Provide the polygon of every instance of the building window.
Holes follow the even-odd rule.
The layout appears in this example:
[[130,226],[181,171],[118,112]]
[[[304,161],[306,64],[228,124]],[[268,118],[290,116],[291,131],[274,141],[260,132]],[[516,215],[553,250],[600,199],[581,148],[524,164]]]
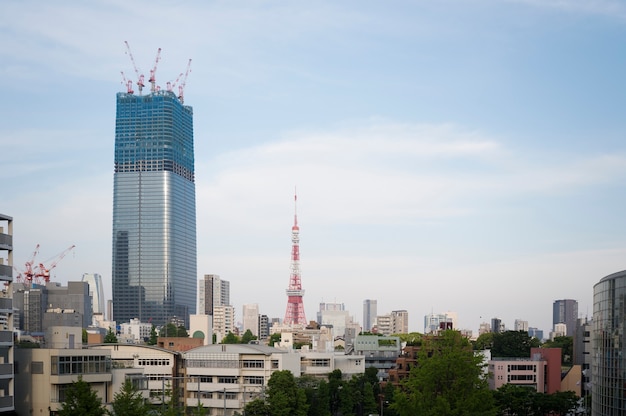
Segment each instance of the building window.
[[264,361],[262,360],[243,360],[242,365],[243,368],[264,368]]
[[265,384],[264,383],[264,377],[260,376],[244,376],[244,384],[261,385]]
[[238,377],[236,376],[219,376],[218,379],[218,383],[235,384],[239,383],[238,382]]

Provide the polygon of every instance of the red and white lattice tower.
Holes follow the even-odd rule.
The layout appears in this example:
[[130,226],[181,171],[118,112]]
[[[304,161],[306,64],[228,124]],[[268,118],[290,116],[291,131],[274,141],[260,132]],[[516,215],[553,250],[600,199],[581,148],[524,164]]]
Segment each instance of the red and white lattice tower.
[[307,325],[303,303],[304,290],[302,289],[299,265],[300,256],[299,249],[299,228],[297,222],[297,194],[294,194],[294,205],[295,209],[294,220],[294,224],[292,227],[292,242],[291,265],[291,270],[289,286],[286,292],[288,298],[288,302],[284,320],[284,324],[289,325]]

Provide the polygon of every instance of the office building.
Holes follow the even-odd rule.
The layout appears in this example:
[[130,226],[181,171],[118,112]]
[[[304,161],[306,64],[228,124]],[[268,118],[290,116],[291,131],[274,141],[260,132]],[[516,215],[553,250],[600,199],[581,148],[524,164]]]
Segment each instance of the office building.
[[626,408],[626,396],[623,391],[626,384],[626,374],[624,370],[626,366],[626,310],[623,303],[626,298],[626,270],[603,277],[593,288],[593,311],[591,341],[592,340],[591,378],[592,416],[612,416],[623,415]]
[[457,314],[454,312],[448,312],[444,313],[436,314],[432,313],[424,316],[424,334],[436,333],[442,330],[456,329],[457,327],[456,320],[457,322]]
[[536,338],[540,341],[543,341],[544,337],[543,334],[543,330],[537,329],[539,328],[529,327],[528,330],[529,336],[532,337]]
[[371,299],[367,299],[363,301],[363,325],[362,332],[370,332],[374,326],[377,314],[377,300]]
[[498,318],[492,318],[491,321],[491,329],[493,333],[499,333],[504,332],[506,331],[504,323]]
[[7,413],[11,413],[15,410],[14,405],[14,354],[15,352],[13,331],[14,327],[14,313],[12,296],[13,288],[13,218],[0,213],[0,318],[2,322],[0,326],[0,414]]
[[243,307],[242,319],[243,321],[243,334],[248,330],[250,330],[253,336],[259,337],[259,309],[258,304],[244,304]]
[[262,340],[269,338],[269,331],[270,327],[269,322],[269,318],[267,315],[261,314],[259,316],[259,339]]
[[518,319],[516,319],[514,323],[514,329],[515,331],[519,331],[528,332],[529,328],[528,323],[529,322],[524,320]]
[[230,305],[230,282],[222,279],[218,275],[210,274],[205,274],[198,284],[198,314],[202,314],[213,315],[213,308],[216,306],[223,306]]
[[397,310],[391,313],[392,319],[392,323],[391,334],[408,334],[408,311],[404,310]]
[[134,318],[160,326],[173,319],[183,319],[188,327],[188,316],[196,312],[196,215],[193,132],[193,112],[191,107],[184,105],[173,92],[156,88],[147,95],[135,95],[130,91],[117,94],[114,170],[113,204],[112,285],[115,321],[128,322]]
[[553,328],[554,332],[558,332],[554,326],[561,323],[566,325],[566,336],[574,336],[576,329],[578,314],[578,302],[575,300],[569,299],[555,300],[553,306]]
[[96,273],[84,273],[81,280],[83,282],[87,282],[88,284],[90,296],[92,297],[92,310],[93,314],[105,314],[105,300],[103,284],[101,275]]
[[230,332],[235,333],[235,311],[233,306],[227,305],[214,306],[213,323],[213,332],[216,336],[216,342],[220,343]]

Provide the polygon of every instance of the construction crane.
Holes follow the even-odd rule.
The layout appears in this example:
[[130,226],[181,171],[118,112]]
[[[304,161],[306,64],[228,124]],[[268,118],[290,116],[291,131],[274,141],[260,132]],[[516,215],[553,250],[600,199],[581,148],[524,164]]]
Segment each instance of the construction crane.
[[38,283],[40,283],[42,277],[45,283],[47,283],[50,281],[50,271],[55,268],[59,261],[65,257],[69,252],[75,248],[74,244],[63,251],[53,258],[54,260],[48,268],[42,263],[39,264],[39,272],[36,273],[35,276],[37,279]]
[[37,266],[33,267],[34,262],[37,255],[39,251],[40,246],[41,245],[37,244],[34,251],[29,260],[25,262],[25,267],[23,271],[18,270],[14,265],[13,269],[18,273],[16,277],[16,281],[20,283],[24,283],[30,285],[31,282],[36,273],[35,270]]
[[158,48],[158,49],[155,61],[153,67],[150,71],[150,76],[149,81],[151,84],[151,92],[155,92],[157,88],[156,87],[156,80],[155,76],[158,62],[159,62],[160,58],[161,48]]
[[132,53],[128,42],[126,40],[125,43],[127,48],[127,52],[130,57],[132,63],[136,74],[137,76],[137,83],[139,94],[141,95],[143,87],[144,87],[144,75],[140,73],[136,65],[133,54]]
[[178,97],[181,103],[184,103],[184,90],[186,83],[187,77],[190,71],[190,66],[192,61],[193,60],[189,59],[186,71],[181,83],[179,86],[179,95]]
[[166,84],[167,91],[172,92],[180,79],[183,75],[183,73],[180,73],[176,80],[172,83],[168,81]]
[[125,75],[123,71],[121,71],[121,73],[123,81],[122,83],[127,86],[127,93],[129,94],[133,94],[134,92],[132,86],[132,81],[126,79]]

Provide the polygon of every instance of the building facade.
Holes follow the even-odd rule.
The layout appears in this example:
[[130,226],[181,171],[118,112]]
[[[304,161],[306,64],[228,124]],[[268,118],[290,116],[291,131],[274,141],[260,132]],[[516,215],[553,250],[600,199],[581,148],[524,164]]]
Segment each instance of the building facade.
[[592,415],[597,416],[612,416],[623,415],[626,408],[626,398],[624,387],[626,383],[626,374],[624,370],[626,366],[626,311],[624,306],[626,302],[626,270],[603,277],[593,288],[592,351],[591,381]]
[[253,335],[259,337],[259,309],[258,304],[244,304],[242,313],[243,327],[243,334],[249,329]]
[[0,213],[0,331],[0,414],[14,411],[14,344],[13,340],[14,314],[12,295],[13,289],[13,221],[12,217]]
[[362,332],[370,332],[374,326],[377,314],[377,300],[371,299],[367,299],[363,301],[363,323]]
[[574,336],[576,329],[578,314],[578,301],[571,299],[563,299],[553,301],[553,329],[556,333],[555,325],[562,323],[566,325],[566,336]]
[[96,273],[85,273],[82,277],[81,282],[88,282],[89,292],[92,298],[92,314],[105,314],[105,298],[103,284],[101,275]]
[[216,306],[230,305],[230,286],[228,281],[221,279],[218,275],[212,274],[205,274],[198,284],[198,314],[213,315],[213,308]]
[[183,318],[188,326],[188,316],[196,311],[196,215],[192,107],[183,105],[173,92],[160,90],[144,96],[127,93],[117,93],[113,202],[112,287],[115,319],[119,322],[128,322],[134,318],[157,325],[164,324],[174,317]]

